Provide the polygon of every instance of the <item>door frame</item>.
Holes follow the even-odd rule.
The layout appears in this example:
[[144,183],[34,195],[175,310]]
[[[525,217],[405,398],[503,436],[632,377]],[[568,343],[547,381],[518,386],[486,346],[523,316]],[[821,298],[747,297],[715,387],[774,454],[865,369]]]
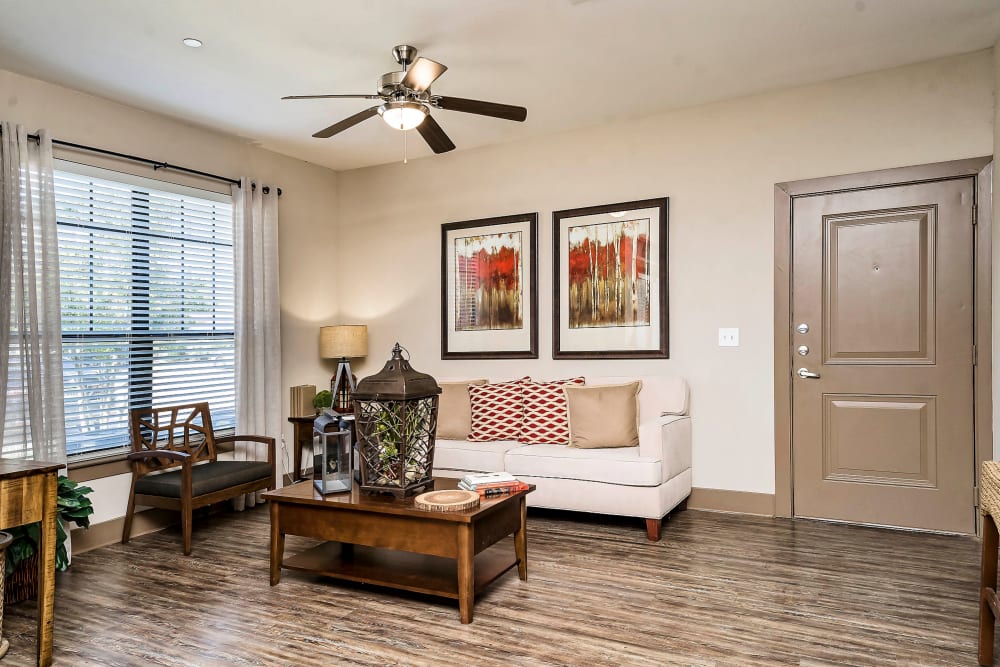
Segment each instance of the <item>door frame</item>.
[[993,459],[992,415],[992,307],[991,303],[992,257],[991,243],[992,227],[992,189],[993,157],[988,156],[960,160],[775,184],[774,196],[774,307],[775,517],[794,517],[792,465],[792,363],[790,352],[792,340],[791,293],[792,206],[796,198],[845,191],[975,177],[974,217],[976,228],[974,235],[974,342],[977,358],[973,371],[975,455],[974,485],[982,461]]

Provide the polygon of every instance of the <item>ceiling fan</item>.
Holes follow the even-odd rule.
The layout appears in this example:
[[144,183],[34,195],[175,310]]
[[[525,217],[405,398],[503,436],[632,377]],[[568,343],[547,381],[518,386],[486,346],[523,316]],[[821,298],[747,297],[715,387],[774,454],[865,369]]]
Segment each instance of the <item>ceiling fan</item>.
[[431,94],[430,85],[448,69],[445,65],[423,57],[416,58],[417,48],[407,45],[398,45],[392,49],[392,56],[404,69],[383,74],[378,81],[378,92],[374,94],[339,94],[286,96],[281,99],[359,99],[380,100],[381,104],[366,109],[313,134],[317,138],[329,138],[375,115],[380,115],[389,126],[399,130],[416,129],[435,153],[443,153],[454,149],[455,145],[430,114],[431,108],[469,113],[522,122],[526,119],[527,111],[524,107]]

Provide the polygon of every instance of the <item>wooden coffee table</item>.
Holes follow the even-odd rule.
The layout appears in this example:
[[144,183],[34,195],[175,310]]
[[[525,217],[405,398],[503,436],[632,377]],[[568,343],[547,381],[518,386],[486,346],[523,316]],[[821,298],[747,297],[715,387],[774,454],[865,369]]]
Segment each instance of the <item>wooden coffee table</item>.
[[[315,490],[310,480],[263,494],[270,503],[271,534],[270,543],[270,585],[279,583],[281,568],[309,572],[340,579],[395,588],[459,600],[461,623],[472,622],[474,596],[516,565],[521,580],[527,580],[526,494],[535,489],[534,484],[526,491],[482,501],[477,509],[454,512],[440,512],[414,508],[413,498],[397,499],[389,495],[370,495],[357,490],[324,496]],[[311,549],[286,558],[283,551],[286,534],[329,540]],[[457,480],[442,478],[435,479],[435,489],[457,488]],[[514,553],[494,544],[513,533]]]

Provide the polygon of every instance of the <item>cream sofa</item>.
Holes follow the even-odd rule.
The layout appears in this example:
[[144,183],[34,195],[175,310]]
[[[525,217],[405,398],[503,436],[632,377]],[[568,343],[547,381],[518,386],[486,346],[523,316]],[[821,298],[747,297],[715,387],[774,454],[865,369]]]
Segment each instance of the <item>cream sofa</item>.
[[560,445],[523,445],[515,441],[477,442],[441,439],[436,440],[434,456],[434,475],[444,477],[461,477],[471,472],[506,471],[538,488],[527,497],[528,506],[645,518],[649,540],[658,540],[663,517],[675,509],[684,509],[691,490],[691,420],[689,414],[689,390],[686,382],[679,378],[650,376],[646,377],[586,377],[586,385],[618,384],[641,379],[643,383],[639,396],[639,443],[638,447],[581,449]]

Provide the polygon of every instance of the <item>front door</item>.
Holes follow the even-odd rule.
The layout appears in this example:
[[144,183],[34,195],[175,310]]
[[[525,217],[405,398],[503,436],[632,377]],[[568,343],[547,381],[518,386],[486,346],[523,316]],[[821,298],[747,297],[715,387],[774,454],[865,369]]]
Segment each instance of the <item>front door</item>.
[[964,533],[975,533],[973,371],[974,177],[862,189],[794,198],[792,212],[792,410],[793,510],[795,516]]

